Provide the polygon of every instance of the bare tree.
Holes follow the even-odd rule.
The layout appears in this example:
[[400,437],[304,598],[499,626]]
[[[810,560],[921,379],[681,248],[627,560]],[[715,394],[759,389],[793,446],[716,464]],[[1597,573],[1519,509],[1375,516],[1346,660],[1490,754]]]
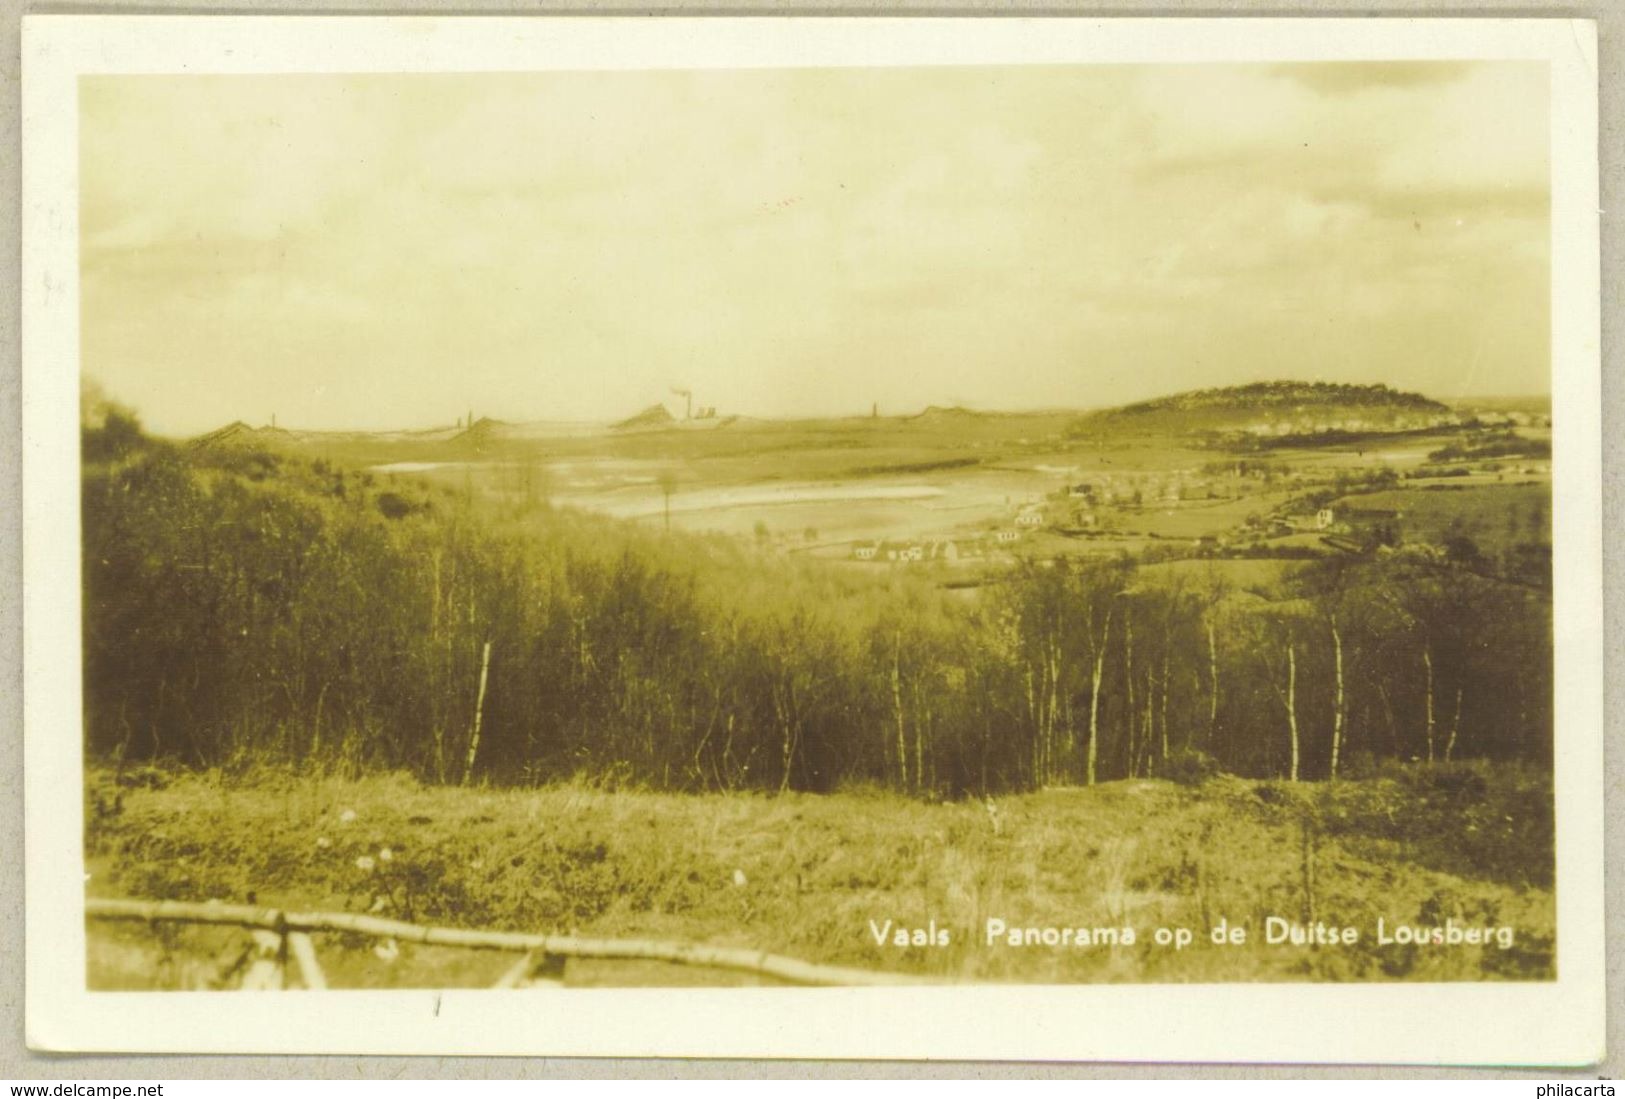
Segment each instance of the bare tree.
[[1109,643],[1113,608],[1108,608],[1101,628],[1098,644],[1094,645],[1094,660],[1091,681],[1090,705],[1086,768],[1086,784],[1092,786],[1096,783],[1099,740],[1099,706],[1104,674],[1104,666]]
[[1339,628],[1337,616],[1333,613],[1330,617],[1330,626],[1333,643],[1335,678],[1335,689],[1332,736],[1330,750],[1329,777],[1334,781],[1337,777],[1344,729],[1346,709],[1344,683],[1343,652],[1342,636]]

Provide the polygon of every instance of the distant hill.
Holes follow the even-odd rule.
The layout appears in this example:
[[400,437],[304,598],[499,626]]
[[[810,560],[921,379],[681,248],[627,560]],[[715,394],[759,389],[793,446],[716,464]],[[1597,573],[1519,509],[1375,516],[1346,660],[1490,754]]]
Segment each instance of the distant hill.
[[1020,412],[933,405],[913,415],[801,420],[709,415],[686,420],[675,417],[664,404],[654,404],[621,421],[502,421],[483,416],[468,425],[397,431],[313,431],[250,425],[240,420],[190,440],[193,447],[322,448],[324,454],[351,461],[456,460],[490,456],[506,448],[570,440],[711,432],[776,434],[900,435],[988,445],[1042,439],[1138,436],[1194,439],[1223,444],[1293,445],[1298,436],[1336,437],[1418,430],[1467,422],[1476,412],[1463,403],[1454,408],[1421,395],[1384,386],[1279,381],[1191,391],[1120,407],[1083,413],[1060,409]]
[[504,435],[504,430],[508,425],[488,417],[482,417],[473,421],[452,440],[456,443],[477,448],[482,448]]
[[295,448],[315,445],[429,443],[442,443],[461,437],[454,428],[392,431],[314,431],[265,426],[256,428],[239,420],[220,428],[192,438],[187,444],[195,448],[246,447],[261,449],[277,447]]
[[208,447],[250,445],[258,445],[268,441],[269,429],[263,432],[240,420],[189,440],[192,447]]
[[1396,390],[1384,385],[1355,385],[1315,382],[1277,381],[1191,391],[1085,415],[1074,421],[1069,434],[1202,435],[1229,435],[1261,438],[1335,433],[1358,434],[1414,430],[1457,423],[1461,416],[1445,405],[1420,394]]
[[961,406],[952,406],[946,407],[933,405],[916,414],[905,418],[913,422],[940,423],[967,422],[985,418],[986,414],[967,409]]
[[609,425],[611,431],[618,433],[630,433],[674,430],[692,432],[701,432],[727,428],[747,427],[757,421],[746,421],[737,415],[717,416],[713,408],[705,414],[683,419],[676,418],[663,404],[654,404],[635,415],[624,420]]

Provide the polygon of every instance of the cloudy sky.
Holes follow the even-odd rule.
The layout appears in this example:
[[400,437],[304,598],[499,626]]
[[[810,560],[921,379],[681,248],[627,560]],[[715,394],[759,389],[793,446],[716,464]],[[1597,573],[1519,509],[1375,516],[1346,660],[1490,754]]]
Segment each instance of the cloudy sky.
[[1548,98],[1544,64],[1340,64],[1288,66],[1124,66],[430,76],[98,77],[81,81],[83,369],[162,432],[195,433],[237,419],[313,428],[426,426],[450,423],[466,409],[503,419],[618,419],[686,387],[722,411],[768,416],[913,411],[933,403],[990,408],[1095,407],[1196,387],[1281,377],[1388,383],[1438,396],[1547,393],[1549,383]]

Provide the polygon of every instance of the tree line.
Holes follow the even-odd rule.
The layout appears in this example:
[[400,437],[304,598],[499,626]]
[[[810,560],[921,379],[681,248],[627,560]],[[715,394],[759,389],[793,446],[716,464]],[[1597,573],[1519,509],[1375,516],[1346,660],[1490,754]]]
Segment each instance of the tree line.
[[829,791],[854,782],[947,798],[1140,776],[1197,777],[1212,770],[1313,781],[1358,775],[1379,759],[1551,759],[1551,597],[1474,574],[1426,547],[1308,563],[1279,580],[1245,588],[1218,565],[1148,565],[1121,558],[1024,565],[976,594],[950,592],[911,570],[869,570],[760,553],[738,540],[663,532],[540,505],[505,506],[257,449],[185,449],[146,438],[130,418],[112,414],[85,428],[82,484],[86,738],[93,759],[170,759],[198,766],[286,763],[352,769],[407,769],[429,782],[541,783],[575,775],[682,790]]

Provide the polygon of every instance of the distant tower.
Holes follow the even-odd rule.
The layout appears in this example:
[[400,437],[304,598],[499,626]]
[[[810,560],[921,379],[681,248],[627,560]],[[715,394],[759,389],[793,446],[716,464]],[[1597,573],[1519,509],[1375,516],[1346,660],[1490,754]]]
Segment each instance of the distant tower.
[[878,418],[878,402],[874,402],[872,405],[871,418]]
[[677,388],[673,387],[671,391],[674,395],[684,396],[685,400],[685,413],[684,420],[692,419],[692,394],[690,390]]
[[274,411],[271,416],[271,426],[274,430],[277,426],[276,421],[276,414]]

